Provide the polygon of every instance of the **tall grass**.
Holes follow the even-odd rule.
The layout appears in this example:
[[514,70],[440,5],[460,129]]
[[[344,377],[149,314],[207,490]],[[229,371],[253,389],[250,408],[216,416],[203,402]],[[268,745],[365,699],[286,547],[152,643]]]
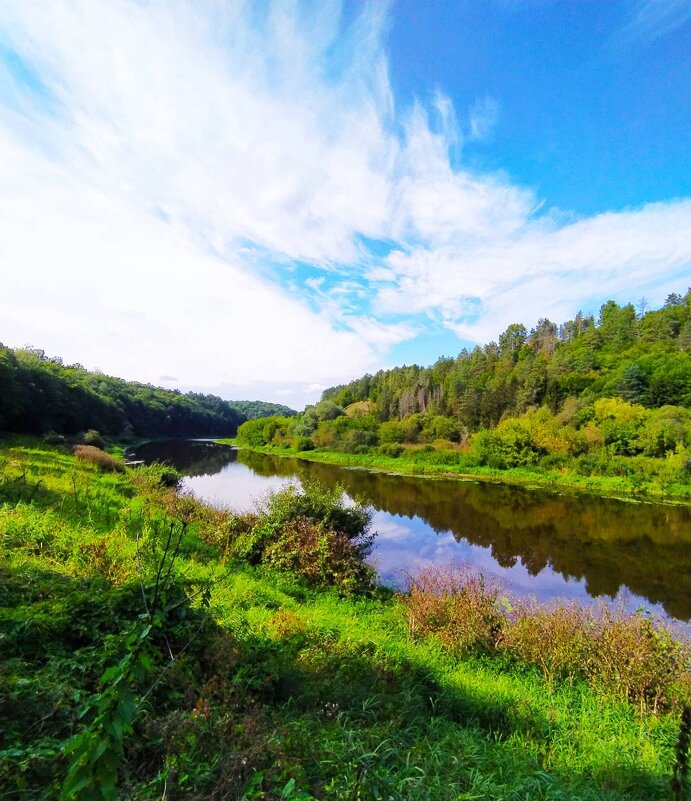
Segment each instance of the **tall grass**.
[[667,624],[641,612],[628,613],[605,604],[588,607],[572,603],[547,606],[524,600],[509,600],[496,582],[489,583],[478,573],[468,568],[446,567],[427,567],[410,578],[409,591],[404,600],[408,614],[409,629],[414,636],[435,636],[449,650],[456,653],[493,654],[506,656],[519,663],[537,666],[548,685],[556,679],[569,681],[584,680],[595,692],[633,703],[642,713],[677,708],[691,701],[691,643],[674,636]]
[[[35,801],[57,797],[70,767],[65,745],[107,719],[97,705],[117,677],[129,679],[122,696],[135,704],[116,769],[119,797],[141,801],[168,798],[203,799],[456,801],[460,799],[610,801],[668,799],[678,743],[679,713],[667,689],[656,702],[646,689],[642,707],[635,692],[610,692],[605,686],[611,673],[569,675],[570,658],[556,659],[547,671],[525,667],[537,663],[537,646],[572,623],[568,617],[530,629],[541,609],[508,607],[502,589],[471,574],[431,576],[406,598],[363,589],[344,592],[339,579],[353,570],[352,550],[344,561],[312,547],[315,532],[340,546],[357,544],[357,537],[341,537],[323,497],[285,499],[244,516],[212,510],[163,486],[155,468],[109,474],[64,452],[15,444],[0,451],[0,629],[3,658],[0,674],[0,796]],[[147,671],[127,672],[128,638],[148,621],[147,608],[158,584],[165,624],[147,634]],[[656,624],[650,652],[661,656],[651,680],[635,686],[672,687],[679,670],[676,640],[666,643]],[[613,634],[602,643],[601,669],[609,652],[650,634],[647,628],[583,618],[581,629],[601,625]],[[157,581],[171,525],[181,535],[168,580]],[[240,543],[261,530],[264,536],[255,565],[239,558]],[[276,521],[290,503],[300,507],[302,514]],[[103,794],[98,786],[85,786],[81,798]],[[626,687],[639,675],[629,672]]]

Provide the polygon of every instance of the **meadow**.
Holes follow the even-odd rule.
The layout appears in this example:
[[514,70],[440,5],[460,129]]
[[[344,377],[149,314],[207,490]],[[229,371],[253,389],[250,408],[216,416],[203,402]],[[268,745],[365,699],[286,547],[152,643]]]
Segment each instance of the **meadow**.
[[399,595],[380,587],[364,559],[372,541],[367,508],[344,506],[339,493],[314,484],[269,495],[251,514],[212,509],[175,491],[175,474],[161,466],[130,468],[96,448],[81,454],[26,438],[5,437],[0,448],[0,722],[0,797],[28,799],[361,799],[678,799],[688,797],[689,649],[660,622],[643,615],[515,603],[499,587],[470,572],[428,571],[412,577],[410,591]]

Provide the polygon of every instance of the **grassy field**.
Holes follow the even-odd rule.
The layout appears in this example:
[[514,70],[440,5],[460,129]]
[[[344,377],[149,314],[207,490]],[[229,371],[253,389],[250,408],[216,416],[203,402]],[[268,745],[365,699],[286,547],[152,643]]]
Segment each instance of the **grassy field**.
[[[691,483],[681,483],[663,480],[656,475],[662,460],[641,457],[622,459],[622,475],[582,475],[570,470],[546,470],[536,466],[506,469],[498,469],[461,462],[455,463],[456,452],[416,447],[411,448],[395,458],[378,452],[355,454],[319,449],[308,451],[299,451],[291,447],[261,446],[248,446],[233,439],[219,439],[218,442],[278,456],[286,456],[345,467],[358,468],[419,477],[439,477],[478,480],[519,486],[538,487],[576,493],[585,493],[603,497],[644,499],[686,505],[691,503]],[[625,462],[632,462],[627,476]]]
[[681,707],[689,692],[688,664],[677,662],[684,649],[653,626],[648,637],[661,664],[659,704],[646,692],[638,700],[605,674],[591,682],[586,671],[545,670],[530,654],[461,639],[471,619],[511,633],[509,612],[497,623],[502,597],[493,595],[488,619],[485,594],[467,595],[467,586],[440,610],[422,582],[417,596],[401,597],[375,587],[361,560],[367,546],[366,518],[339,507],[334,495],[314,487],[306,500],[285,495],[268,500],[253,516],[210,510],[164,486],[172,476],[156,466],[135,471],[26,440],[0,440],[0,799],[288,799],[397,800],[670,799]]

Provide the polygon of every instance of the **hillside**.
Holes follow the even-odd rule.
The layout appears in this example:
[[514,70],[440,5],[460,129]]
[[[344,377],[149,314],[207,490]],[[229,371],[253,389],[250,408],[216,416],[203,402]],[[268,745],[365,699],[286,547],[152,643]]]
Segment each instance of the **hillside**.
[[282,404],[274,403],[258,400],[249,401],[242,400],[238,401],[229,401],[229,404],[248,420],[274,416],[292,417],[298,415],[297,411]]
[[380,420],[400,419],[419,412],[454,417],[470,431],[495,425],[505,416],[518,416],[531,408],[545,406],[556,413],[570,397],[587,403],[601,397],[618,397],[651,409],[667,405],[691,406],[691,289],[684,296],[670,293],[663,308],[638,315],[632,304],[621,306],[611,300],[602,306],[598,319],[581,314],[559,325],[544,318],[529,332],[523,324],[512,324],[494,341],[452,358],[441,357],[432,367],[405,366],[363,377],[348,384],[327,389],[321,397],[343,407],[367,399],[375,402]]
[[125,380],[86,370],[80,365],[64,365],[61,359],[47,357],[44,351],[30,348],[13,349],[0,345],[0,431],[43,434],[50,431],[69,435],[91,428],[108,435],[163,436],[232,435],[246,418],[229,403],[217,396],[197,393],[183,393]]
[[245,422],[238,430],[238,441],[245,446],[288,449],[318,460],[419,474],[431,472],[496,477],[518,483],[533,482],[567,485],[602,493],[653,493],[681,499],[691,497],[691,290],[684,296],[670,293],[663,308],[637,315],[633,305],[603,304],[598,319],[580,314],[559,326],[544,318],[529,332],[523,324],[513,324],[494,342],[438,361],[430,367],[407,366],[379,372],[324,392],[321,401],[291,420],[280,417]]

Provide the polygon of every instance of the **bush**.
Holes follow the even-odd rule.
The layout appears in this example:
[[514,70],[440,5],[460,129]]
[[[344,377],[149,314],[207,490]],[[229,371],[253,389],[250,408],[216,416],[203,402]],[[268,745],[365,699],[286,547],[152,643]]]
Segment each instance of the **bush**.
[[82,436],[82,442],[84,445],[91,446],[104,450],[107,444],[98,431],[94,429],[90,429]]
[[366,548],[341,532],[330,529],[321,523],[314,523],[304,518],[297,518],[286,523],[280,533],[265,548],[262,561],[274,567],[295,572],[313,586],[318,587],[335,586],[348,593],[365,591],[372,588],[374,581],[374,571],[364,560]]
[[76,445],[74,451],[76,458],[82,461],[88,462],[94,465],[103,472],[109,472],[113,473],[117,472],[121,473],[125,472],[125,467],[123,463],[96,447],[89,445]]
[[379,447],[379,452],[383,455],[388,456],[392,458],[398,458],[404,453],[404,449],[401,445],[397,444],[384,444]]
[[364,562],[374,541],[370,529],[370,512],[358,504],[346,505],[342,488],[327,489],[316,482],[306,481],[302,490],[293,485],[268,494],[264,500],[257,504],[257,515],[241,518],[237,527],[231,525],[228,530],[229,549],[234,557],[246,560],[253,564],[265,563],[280,569],[295,572],[313,586],[336,586],[346,592],[358,592],[370,589],[374,586],[374,571]]
[[502,645],[517,661],[536,665],[549,683],[555,678],[573,680],[584,675],[587,666],[591,660],[593,648],[592,637],[588,635],[592,622],[592,614],[576,604],[564,604],[551,609],[532,603],[525,603],[518,607],[510,623],[505,629]]
[[331,489],[316,482],[305,480],[301,489],[294,485],[289,485],[275,492],[271,492],[256,506],[261,525],[274,532],[290,521],[300,518],[321,524],[333,531],[341,532],[351,539],[371,538],[370,530],[371,512],[360,504],[347,505],[344,499],[344,489],[340,484]]
[[666,625],[640,612],[629,613],[606,606],[583,606],[573,603],[546,607],[534,602],[522,602],[513,609],[502,595],[498,583],[489,583],[468,567],[431,567],[422,570],[409,580],[409,592],[403,599],[408,611],[409,632],[414,636],[436,635],[447,649],[460,654],[502,652],[518,662],[538,667],[546,680],[584,680],[597,691],[637,705],[642,712],[648,710],[657,712],[691,702],[691,644],[686,640],[676,639]]
[[409,630],[413,636],[434,634],[440,637],[443,644],[452,651],[462,653],[480,653],[494,650],[499,640],[504,619],[499,609],[499,589],[497,584],[489,582],[468,567],[459,568],[449,567],[445,568],[427,567],[409,579],[409,591],[404,600],[408,610]]
[[540,467],[546,470],[560,469],[566,467],[569,461],[567,457],[556,453],[553,453],[541,458],[539,462]]
[[42,438],[43,442],[49,445],[59,446],[60,445],[64,445],[66,441],[65,436],[52,431],[44,434]]
[[481,430],[471,437],[471,446],[482,464],[495,469],[507,469],[534,464],[539,457],[546,454],[546,450],[535,442],[529,431],[517,421],[510,419],[499,424],[495,430]]
[[301,452],[310,451],[315,449],[315,445],[311,438],[306,436],[300,436],[296,442],[296,451]]
[[691,652],[687,644],[675,640],[667,627],[639,612],[632,614],[611,611],[605,608],[601,612],[594,634],[595,643],[594,658],[588,671],[588,677],[591,684],[638,705],[642,710],[649,709],[655,712],[673,705],[676,691],[685,677],[688,682],[688,669]]

